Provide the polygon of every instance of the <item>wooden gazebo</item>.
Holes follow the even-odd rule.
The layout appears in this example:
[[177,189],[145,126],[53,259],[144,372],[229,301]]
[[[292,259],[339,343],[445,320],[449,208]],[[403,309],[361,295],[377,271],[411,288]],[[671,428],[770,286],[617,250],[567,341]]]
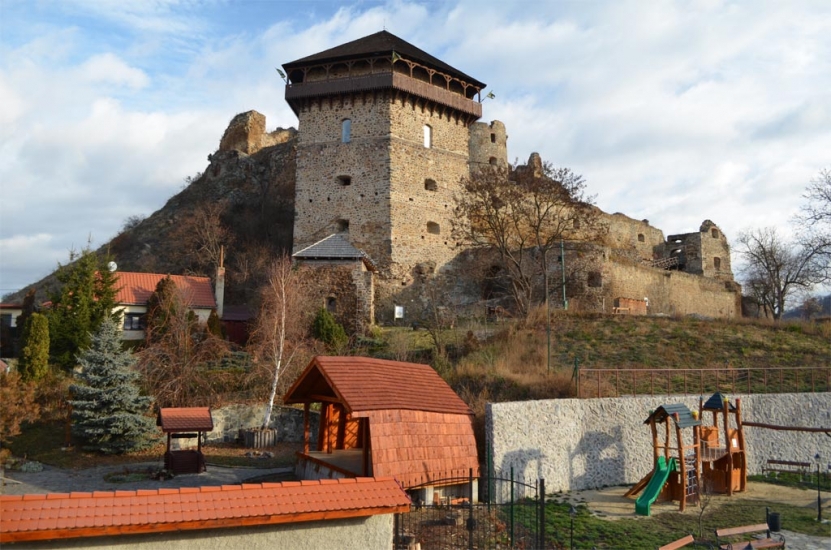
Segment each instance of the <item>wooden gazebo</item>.
[[[304,479],[374,476],[392,476],[406,488],[423,487],[448,487],[467,480],[470,471],[479,476],[479,466],[472,422],[473,412],[429,365],[393,361],[362,357],[318,357],[314,358],[284,397],[285,404],[304,404],[304,451],[299,454],[298,475]],[[322,404],[317,449],[310,449],[309,408],[312,403]]]
[[[202,433],[213,431],[213,422],[210,407],[194,407],[190,408],[161,408],[157,418],[157,424],[167,436],[167,444],[164,459],[164,465],[165,469],[175,474],[200,473],[206,471],[206,465],[201,449]],[[197,449],[177,450],[171,450],[171,439],[188,439],[197,437]]]

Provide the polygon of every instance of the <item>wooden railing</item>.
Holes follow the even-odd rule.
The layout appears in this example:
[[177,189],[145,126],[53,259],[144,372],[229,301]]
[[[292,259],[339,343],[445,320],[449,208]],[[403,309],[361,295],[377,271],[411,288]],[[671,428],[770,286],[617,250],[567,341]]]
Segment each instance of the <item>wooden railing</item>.
[[642,369],[602,369],[580,368],[577,374],[577,394],[579,398],[632,396],[641,395],[703,395],[717,391],[754,394],[765,393],[783,393],[826,392],[831,391],[831,367],[803,368],[773,367],[767,368]]

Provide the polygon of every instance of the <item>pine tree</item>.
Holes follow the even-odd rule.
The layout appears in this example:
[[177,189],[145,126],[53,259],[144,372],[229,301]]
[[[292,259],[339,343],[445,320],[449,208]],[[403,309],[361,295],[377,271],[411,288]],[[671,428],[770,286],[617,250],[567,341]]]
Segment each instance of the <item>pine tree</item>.
[[120,334],[114,321],[107,317],[92,337],[91,346],[78,357],[78,362],[82,370],[78,377],[83,384],[72,385],[70,389],[74,398],[70,402],[72,406],[73,434],[85,441],[83,449],[98,451],[108,454],[116,454],[147,448],[155,442],[156,429],[154,420],[145,415],[153,400],[140,395],[138,384],[139,373],[133,369],[135,361],[131,354],[121,348]]
[[108,269],[109,256],[100,257],[86,247],[76,259],[74,253],[70,254],[71,263],[65,266],[60,266],[56,276],[62,287],[51,296],[52,305],[48,312],[50,333],[50,354],[52,363],[68,371],[75,367],[77,354],[89,346],[91,336],[106,318],[114,319],[115,298],[117,291],[117,275]]
[[332,314],[326,308],[321,308],[318,312],[313,322],[312,330],[315,337],[329,346],[332,350],[339,351],[348,341],[348,337],[342,325],[337,322]]
[[22,349],[18,365],[18,369],[24,381],[37,381],[47,374],[49,367],[49,329],[48,320],[43,314],[33,313],[27,317],[21,340]]

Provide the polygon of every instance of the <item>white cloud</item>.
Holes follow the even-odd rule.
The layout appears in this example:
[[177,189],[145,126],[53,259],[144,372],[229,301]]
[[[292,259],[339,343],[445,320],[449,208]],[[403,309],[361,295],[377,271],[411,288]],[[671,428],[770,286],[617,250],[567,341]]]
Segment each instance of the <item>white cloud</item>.
[[149,77],[141,70],[131,67],[112,53],[105,53],[91,57],[80,67],[80,71],[91,84],[103,83],[129,87],[135,89],[145,88],[149,83]]

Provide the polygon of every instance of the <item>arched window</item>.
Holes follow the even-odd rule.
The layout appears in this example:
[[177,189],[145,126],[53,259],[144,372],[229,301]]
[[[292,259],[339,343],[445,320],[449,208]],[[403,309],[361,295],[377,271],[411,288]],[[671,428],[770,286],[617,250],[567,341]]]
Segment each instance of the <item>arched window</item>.
[[337,301],[335,297],[326,297],[326,308],[328,312],[333,314],[336,313],[337,303]]
[[429,179],[425,179],[424,186],[425,190],[432,191],[437,191],[437,184],[435,180],[431,179],[427,178]]
[[428,222],[427,225],[427,232],[431,234],[440,234],[440,227],[438,223],[432,222]]
[[715,270],[720,270],[721,268],[721,258],[717,257],[714,257],[713,260],[713,266]]
[[489,164],[493,166],[497,165],[497,161],[496,157],[490,157],[489,160]]
[[336,221],[336,225],[338,232],[348,232],[349,228],[349,220],[345,219],[340,219]]
[[644,234],[638,234],[638,242],[645,242],[645,238]]
[[351,185],[351,177],[346,175],[342,175],[337,177],[338,183],[343,186],[347,186]]
[[341,137],[342,143],[349,143],[351,140],[351,119],[344,119],[342,122],[342,135]]
[[424,134],[423,139],[424,137],[424,148],[432,148],[432,128],[428,125],[424,125],[423,130]]
[[711,234],[713,238],[718,238],[719,236],[718,230],[714,228],[711,229]]

